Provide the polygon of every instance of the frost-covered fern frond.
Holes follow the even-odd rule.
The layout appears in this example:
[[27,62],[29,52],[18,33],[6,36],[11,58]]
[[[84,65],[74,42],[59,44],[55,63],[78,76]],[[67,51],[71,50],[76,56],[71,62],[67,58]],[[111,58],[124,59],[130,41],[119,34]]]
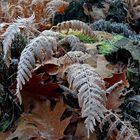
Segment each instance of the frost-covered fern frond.
[[63,56],[64,57],[59,58],[60,63],[64,64],[62,65],[64,66],[68,66],[75,63],[84,63],[86,59],[89,59],[87,58],[91,57],[91,55],[84,53],[81,51],[69,51],[68,53]]
[[9,23],[0,23],[0,31],[2,31],[5,27],[9,25]]
[[10,63],[11,55],[11,49],[10,51],[12,41],[14,38],[14,36],[15,34],[20,32],[21,31],[20,28],[28,29],[29,30],[31,26],[32,28],[34,20],[34,15],[30,16],[32,17],[26,18],[19,18],[6,29],[5,34],[4,32],[2,36],[3,38],[3,43],[4,59],[5,61],[7,66],[9,67]]
[[46,15],[50,16],[48,18],[48,20],[53,19],[54,19],[55,13],[60,10],[58,9],[62,7],[67,7],[69,3],[62,0],[53,0],[49,2],[46,6],[46,10],[45,11]]
[[36,61],[37,62],[41,64],[50,59],[51,59],[54,48],[56,48],[58,47],[53,45],[57,45],[57,43],[55,39],[51,37],[47,37],[47,38],[43,36],[40,36],[32,40],[31,41],[24,49],[21,54],[20,60],[18,65],[17,80],[17,85],[16,94],[19,99],[20,103],[22,103],[20,92],[20,89],[21,91],[24,84],[25,86],[26,81],[30,81],[29,80],[32,76],[32,71],[35,66]]
[[82,31],[82,33],[88,35],[92,37],[95,37],[95,35],[91,28],[85,23],[81,21],[77,20],[71,20],[69,21],[68,21],[64,22],[66,21],[57,24],[56,28],[58,29],[56,30],[62,31],[63,30],[67,30],[71,29],[75,31],[75,30]]
[[84,43],[80,42],[81,43],[77,43],[72,46],[71,51],[79,51],[86,52],[86,47]]
[[100,128],[102,132],[103,128],[103,127],[106,122],[110,123],[109,124],[109,128],[108,132],[107,137],[111,137],[114,131],[115,131],[116,135],[116,139],[119,140],[136,140],[140,139],[138,132],[136,129],[134,129],[130,123],[131,122],[126,121],[128,122],[120,120],[120,118],[115,114],[110,111],[106,114],[106,116],[105,117],[100,124]]
[[74,35],[67,35],[67,36],[63,38],[63,39],[58,42],[60,44],[69,44],[72,49],[72,45],[73,47],[76,43],[80,43],[80,39]]
[[4,58],[5,61],[7,66],[11,65],[10,64],[11,58],[11,52],[10,48],[12,43],[12,41],[14,38],[15,34],[20,32],[20,30],[18,26],[14,24],[11,24],[7,29],[5,33],[2,35],[3,37],[4,38],[2,44],[3,42],[3,46]]
[[102,19],[98,21],[96,21],[92,24],[89,26],[93,29],[91,30],[105,31],[110,33],[114,33],[121,34],[126,37],[134,40],[140,41],[140,35],[138,35],[130,29],[129,25],[123,23],[119,23],[108,21],[106,21]]
[[34,26],[35,16],[35,14],[34,14],[28,18],[24,18],[18,17],[20,18],[16,19],[14,23],[18,25],[19,27],[29,29]]
[[81,51],[86,52],[86,48],[84,44],[85,43],[80,42],[80,39],[74,35],[68,35],[66,36],[58,42],[59,47],[60,46],[64,46],[66,48],[63,48],[67,51]]
[[66,71],[67,75],[67,79],[69,84],[69,88],[77,92],[78,94],[78,96],[79,106],[82,107],[82,117],[85,118],[85,125],[88,131],[88,138],[89,136],[89,132],[93,132],[95,130],[96,122],[97,120],[100,124],[102,118],[104,118],[104,114],[106,111],[105,105],[106,99],[106,93],[104,89],[105,88],[105,84],[104,82],[97,72],[95,72],[94,68],[87,64],[74,64],[70,66],[69,66]]
[[39,36],[47,36],[45,37],[49,36],[53,37],[58,38],[60,34],[57,32],[56,32],[49,30],[43,30],[45,31],[41,32]]
[[31,5],[34,5],[42,3],[44,0],[32,0]]

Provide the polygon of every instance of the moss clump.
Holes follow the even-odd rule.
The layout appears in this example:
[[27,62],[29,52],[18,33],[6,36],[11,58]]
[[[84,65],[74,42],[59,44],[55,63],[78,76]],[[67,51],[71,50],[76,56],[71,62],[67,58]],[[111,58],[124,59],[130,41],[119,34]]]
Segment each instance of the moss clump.
[[[91,43],[89,44],[94,43],[96,42],[96,39],[87,35],[83,34],[82,32],[78,31],[69,30],[68,35],[73,35],[77,36],[80,40],[81,42],[86,43]],[[62,34],[65,34],[66,33],[65,29],[63,32],[62,30]]]
[[119,35],[115,35],[111,41],[105,41],[101,42],[100,46],[99,47],[99,53],[104,54],[102,55],[106,55],[116,50],[116,47],[115,49],[114,44],[123,38],[123,36]]
[[112,44],[110,44],[107,42],[101,42],[100,46],[99,47],[99,53],[105,55],[106,55],[112,52],[113,48],[114,48]]
[[113,39],[111,41],[112,45],[113,44],[124,38],[122,35],[117,35],[113,36]]

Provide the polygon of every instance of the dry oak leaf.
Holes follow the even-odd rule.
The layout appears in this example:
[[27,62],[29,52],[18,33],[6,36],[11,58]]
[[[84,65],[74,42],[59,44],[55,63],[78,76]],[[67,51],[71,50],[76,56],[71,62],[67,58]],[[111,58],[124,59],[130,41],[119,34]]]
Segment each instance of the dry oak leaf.
[[104,80],[106,83],[106,88],[108,88],[115,84],[116,83],[122,80],[123,81],[125,86],[128,87],[129,85],[126,74],[126,73],[125,69],[123,72],[117,73],[113,73],[113,75],[109,77],[104,78]]
[[79,121],[77,127],[77,129],[75,135],[76,136],[82,139],[83,140],[97,140],[97,136],[96,132],[91,133],[89,138],[87,138],[87,132],[83,121]]
[[112,69],[108,68],[109,64],[110,65],[108,61],[107,61],[103,55],[98,55],[97,62],[97,68],[94,70],[103,78],[104,78],[112,76],[113,70],[113,66],[112,64]]
[[98,51],[97,48],[95,44],[94,42],[94,44],[90,44],[86,43],[87,44],[84,44],[86,48],[86,52],[91,55],[91,57],[87,59],[87,64],[88,64],[95,68],[97,67]]
[[23,113],[17,122],[17,127],[15,131],[7,138],[7,140],[11,140],[15,138],[17,138],[20,140],[29,140],[32,138],[34,138],[36,140],[58,140],[59,138],[64,136],[63,133],[63,132],[65,128],[68,124],[69,122],[69,118],[61,122],[60,120],[60,116],[61,116],[65,109],[65,107],[62,101],[57,102],[55,109],[52,112],[50,109],[49,104],[50,106],[49,101],[39,102],[36,99],[34,108],[31,113]]
[[59,90],[59,85],[56,83],[45,83],[47,84],[43,83],[44,78],[43,80],[43,74],[36,75],[35,73],[34,73],[31,79],[23,86],[22,93],[23,93],[22,96],[23,98],[25,93],[26,95],[24,96],[29,96],[31,97],[40,99],[41,97],[50,98],[58,98],[62,95],[60,94],[62,93],[56,92],[58,88]]
[[122,93],[122,89],[123,90],[125,86],[123,81],[119,81],[119,82],[115,84],[109,89],[111,89],[110,92],[107,88],[107,92],[109,92],[107,95],[106,108],[109,110],[114,110],[118,109],[119,106],[123,103],[125,98],[124,99],[125,95],[125,94]]

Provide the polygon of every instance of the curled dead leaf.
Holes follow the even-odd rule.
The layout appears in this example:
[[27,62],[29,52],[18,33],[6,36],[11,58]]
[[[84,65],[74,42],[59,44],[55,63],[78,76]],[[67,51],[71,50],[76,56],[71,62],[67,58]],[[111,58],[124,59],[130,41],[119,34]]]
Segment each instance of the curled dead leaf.
[[33,70],[36,71],[39,69],[43,70],[41,71],[44,72],[50,75],[54,75],[58,74],[60,64],[59,63],[58,59],[56,58],[51,58],[53,59],[46,61],[43,65],[39,65]]

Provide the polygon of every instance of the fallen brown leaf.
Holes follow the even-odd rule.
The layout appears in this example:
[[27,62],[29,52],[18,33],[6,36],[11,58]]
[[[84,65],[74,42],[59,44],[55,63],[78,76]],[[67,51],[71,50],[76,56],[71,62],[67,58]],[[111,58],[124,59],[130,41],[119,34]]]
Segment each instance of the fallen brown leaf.
[[106,88],[107,88],[122,80],[123,81],[125,86],[128,87],[129,85],[126,74],[126,71],[122,71],[124,72],[117,73],[113,73],[113,76],[108,77],[104,78],[104,80],[106,83]]
[[[56,140],[64,136],[63,133],[63,132],[65,128],[68,124],[69,122],[69,118],[66,119],[61,122],[60,120],[60,116],[61,116],[65,109],[65,107],[62,100],[58,101],[55,108],[53,111],[50,108],[50,106],[49,101],[40,102],[32,98],[32,99],[35,102],[33,110],[29,113],[23,113],[17,122],[17,124],[16,122],[17,127],[15,131],[11,133],[10,130],[8,134],[7,133],[7,137],[5,136],[3,135],[4,139],[6,137],[6,140],[12,140],[16,138],[17,138],[20,140],[30,140],[31,138],[37,140]],[[23,102],[27,102],[26,101],[24,97]],[[30,98],[31,97],[27,97],[25,98]],[[23,106],[26,107],[28,106]]]
[[109,77],[112,76],[113,70],[114,69],[109,69],[108,67],[109,63],[105,58],[103,55],[98,55],[97,64],[97,68],[95,69],[98,74],[103,78]]
[[109,109],[113,110],[118,109],[119,106],[123,103],[125,98],[124,99],[125,95],[122,93],[122,89],[123,90],[125,85],[124,85],[123,81],[121,81],[119,82],[114,85],[113,84],[113,89],[111,86],[112,89],[107,95],[106,108]]

